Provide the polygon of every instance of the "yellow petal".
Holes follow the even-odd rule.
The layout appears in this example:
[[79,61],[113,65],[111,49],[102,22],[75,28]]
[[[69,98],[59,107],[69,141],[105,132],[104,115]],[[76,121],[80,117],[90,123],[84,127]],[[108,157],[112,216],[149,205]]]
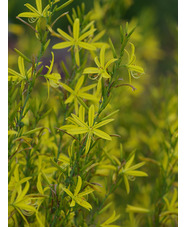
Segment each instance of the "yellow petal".
[[65,101],[65,104],[71,103],[74,99],[74,95],[71,94]]
[[73,94],[74,94],[74,91],[67,85],[61,82],[59,82],[59,86],[60,85],[66,90]]
[[78,40],[79,36],[79,20],[80,19],[76,18],[73,25],[73,36],[75,40]]
[[77,185],[74,192],[74,196],[78,196],[77,195],[79,192],[81,188],[82,184],[82,180],[80,176],[78,176],[78,180]]
[[85,33],[84,34],[80,36],[78,40],[81,41],[90,35],[93,34],[96,29],[91,29]]
[[78,45],[83,48],[89,50],[96,50],[96,47],[88,43],[84,42],[79,42]]
[[106,133],[98,129],[93,129],[93,133],[99,137],[100,137],[107,140],[112,140],[110,136]]
[[126,189],[127,193],[128,195],[130,191],[130,188],[127,176],[123,175],[125,176],[123,176]]
[[110,60],[106,63],[105,68],[106,69],[114,62],[118,60],[119,59],[112,59]]
[[141,73],[143,74],[144,73],[144,69],[142,67],[134,65],[129,65],[127,66],[129,70]]
[[63,188],[63,189],[72,199],[74,197],[70,190],[66,188]]
[[91,134],[89,132],[88,137],[86,143],[85,155],[86,154],[87,154],[90,148],[91,140]]
[[75,200],[72,199],[71,204],[70,202],[70,207],[74,207],[75,205]]
[[73,135],[78,134],[83,134],[88,132],[88,129],[83,127],[78,127],[74,128],[70,129],[69,128],[68,133]]
[[85,68],[85,71],[84,69],[83,74],[98,74],[99,73],[99,69],[95,67],[87,67],[89,68]]
[[41,13],[37,11],[33,6],[28,3],[27,3],[24,5],[34,13],[38,14],[39,15]]
[[88,128],[87,124],[80,119],[80,118],[73,114],[71,114],[76,123],[80,126],[86,128]]
[[25,79],[25,77],[24,76],[9,68],[8,67],[8,72],[9,74],[14,76],[18,78]]
[[69,41],[72,41],[73,39],[73,38],[59,28],[57,30],[61,36]]
[[52,58],[49,69],[47,73],[48,74],[50,74],[52,70],[54,62],[54,56],[53,52],[51,52]]
[[86,190],[78,194],[78,197],[82,197],[93,192],[95,190],[93,189],[90,189]]
[[131,170],[127,171],[126,172],[127,175],[136,176],[143,177],[144,176],[148,176],[148,174],[142,171],[129,171]]
[[117,215],[117,217],[115,212],[116,211],[114,211],[110,218],[106,219],[108,220],[106,221],[101,225],[106,226],[108,226],[106,225],[112,226],[114,225],[108,225],[110,224],[117,220],[120,216],[121,215]]
[[105,57],[105,51],[106,47],[107,46],[103,45],[100,52],[100,61],[101,67],[105,68],[104,67]]
[[36,18],[40,16],[41,15],[31,12],[24,12],[22,13],[21,13],[17,16],[19,17],[23,17],[32,18]]
[[101,68],[101,65],[98,59],[98,57],[95,57],[94,60],[98,68]]
[[40,0],[36,0],[36,5],[39,12],[40,13],[42,13],[42,1]]
[[80,92],[84,92],[89,90],[97,86],[97,84],[91,84],[93,85],[89,85],[80,89]]
[[102,77],[108,79],[112,77],[105,71],[105,73],[104,71],[101,75]]
[[81,206],[89,210],[93,208],[92,207],[91,204],[90,204],[84,200],[80,198],[76,198],[76,202]]
[[128,170],[133,170],[137,169],[141,167],[145,164],[145,162],[141,162],[137,164],[132,166],[133,167],[128,168]]
[[76,64],[79,66],[80,65],[79,52],[78,46],[75,46],[74,48],[75,56]]
[[79,109],[79,117],[84,123],[85,117],[85,108],[81,105]]
[[62,42],[57,44],[56,44],[51,48],[56,49],[62,49],[72,46],[72,42]]
[[82,85],[84,81],[84,76],[81,76],[78,81],[75,87],[75,91],[78,92]]
[[79,97],[80,97],[87,100],[96,100],[94,101],[98,100],[97,97],[96,97],[93,95],[85,93],[79,92]]
[[92,127],[94,122],[94,117],[95,111],[93,103],[89,109],[88,116],[89,123],[89,127]]
[[103,121],[102,121],[98,123],[94,126],[94,128],[98,128],[103,126],[104,125],[109,123],[113,121],[115,119],[108,119]]
[[131,165],[134,159],[135,155],[134,153],[129,160],[127,162],[125,166],[125,169],[128,169]]

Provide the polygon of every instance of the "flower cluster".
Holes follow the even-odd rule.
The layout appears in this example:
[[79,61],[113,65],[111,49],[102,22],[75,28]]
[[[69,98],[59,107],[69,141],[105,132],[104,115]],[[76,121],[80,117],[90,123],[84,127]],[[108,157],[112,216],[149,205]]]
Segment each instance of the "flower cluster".
[[[114,45],[99,41],[105,32],[96,30],[94,21],[90,21],[91,15],[84,15],[84,6],[72,10],[72,19],[66,11],[54,21],[52,21],[55,12],[61,10],[73,1],[69,1],[58,7],[59,0],[51,1],[43,9],[41,0],[36,0],[36,8],[28,3],[24,5],[31,11],[20,13],[17,17],[30,18],[29,22],[36,22],[35,33],[41,44],[41,49],[37,58],[28,58],[19,51],[18,65],[19,73],[9,67],[9,82],[13,88],[21,84],[20,96],[18,104],[14,95],[10,105],[16,107],[15,111],[10,111],[9,139],[10,143],[9,160],[9,217],[11,225],[24,222],[28,225],[30,216],[35,215],[33,226],[84,226],[85,222],[89,225],[95,224],[95,218],[107,209],[105,202],[108,196],[124,181],[128,195],[130,191],[128,178],[133,177],[143,177],[148,175],[144,172],[136,170],[146,164],[142,162],[132,166],[135,156],[134,154],[123,166],[123,160],[116,155],[112,157],[104,147],[110,142],[119,137],[110,123],[115,120],[111,117],[119,111],[111,111],[111,95],[113,86],[119,87],[118,70],[122,67],[121,62],[122,54],[116,56]],[[64,41],[52,45],[52,50],[69,48],[71,52],[71,62],[61,63],[64,73],[63,78],[55,65],[55,52],[51,52],[52,59],[49,66],[44,66],[47,70],[43,73],[44,64],[42,58],[49,44],[49,35],[54,36]],[[144,73],[142,68],[135,65],[134,45],[130,44],[132,48],[132,53],[126,65],[130,75],[134,76],[134,72]],[[66,14],[71,26],[68,34],[58,27],[56,33],[53,29],[53,24]],[[119,226],[111,224],[120,218],[113,208],[111,217],[104,221],[99,222],[98,226]],[[121,54],[125,49],[124,42],[128,43],[131,33],[125,32],[121,33]],[[111,171],[111,186],[103,183],[106,169]],[[100,194],[101,188],[105,190],[105,199],[98,198],[96,193]],[[26,70],[25,60],[31,66]]]

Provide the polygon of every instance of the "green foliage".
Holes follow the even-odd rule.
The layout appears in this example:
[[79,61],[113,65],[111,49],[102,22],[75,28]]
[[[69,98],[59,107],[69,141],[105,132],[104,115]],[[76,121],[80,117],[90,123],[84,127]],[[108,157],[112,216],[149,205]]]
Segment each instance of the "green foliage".
[[[136,57],[138,53],[138,44],[141,36],[139,28],[130,23],[118,19],[118,15],[113,18],[113,2],[108,0],[101,4],[99,0],[94,0],[94,8],[86,14],[84,3],[68,12],[63,11],[74,1],[49,0],[46,5],[43,0],[36,0],[34,6],[28,3],[24,5],[31,11],[20,13],[17,18],[25,25],[18,30],[19,41],[14,54],[10,52],[9,59],[9,119],[8,134],[9,138],[8,169],[9,211],[9,226],[112,226],[175,226],[177,222],[177,116],[177,99],[175,86],[169,78],[158,78],[156,82],[158,86],[149,79],[141,65],[145,65],[146,60],[142,58],[147,55],[149,62],[155,57],[150,52],[146,54],[141,49],[141,62]],[[63,24],[64,16],[68,19],[68,32],[54,26],[58,20]],[[35,35],[22,37],[26,25]],[[57,52],[64,58],[56,68]],[[129,7],[132,3],[125,0],[119,1],[118,6],[124,4]],[[52,59],[48,66],[44,60],[46,56]],[[104,19],[107,14],[109,20],[104,23]],[[136,54],[133,42],[137,43]],[[112,24],[108,24],[112,17]],[[28,22],[23,19],[28,17]]]

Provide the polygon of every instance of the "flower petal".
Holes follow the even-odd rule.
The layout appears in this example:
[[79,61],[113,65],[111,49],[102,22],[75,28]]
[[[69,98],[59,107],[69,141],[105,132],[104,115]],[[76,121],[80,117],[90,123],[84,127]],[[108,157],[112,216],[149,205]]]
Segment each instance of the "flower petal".
[[124,175],[123,177],[126,189],[128,195],[130,192],[130,187],[129,182],[127,178],[128,177]]
[[106,47],[107,46],[103,45],[100,52],[100,61],[101,67],[105,68],[104,67],[105,57],[105,51]]
[[83,48],[89,50],[96,50],[96,47],[91,44],[84,42],[79,42],[78,45]]
[[85,117],[85,108],[81,105],[79,109],[79,117],[84,123]]
[[98,68],[94,67],[87,67],[89,68],[85,68],[85,71],[84,69],[83,74],[95,74],[99,73],[100,70]]
[[37,18],[41,15],[31,12],[22,12],[24,13],[20,13],[18,16],[18,17],[22,17],[33,18]]
[[112,77],[110,76],[106,71],[101,74],[101,75],[103,78],[107,78],[108,79]]
[[76,18],[73,25],[73,36],[75,40],[78,40],[79,36],[79,20],[80,19]]
[[98,128],[103,126],[104,125],[109,123],[113,121],[115,119],[109,119],[102,121],[94,126],[94,128]]
[[62,30],[59,28],[57,30],[58,32],[61,36],[69,41],[72,41],[74,39]]
[[107,140],[112,140],[110,136],[106,133],[98,129],[93,129],[93,133],[99,137],[100,137]]
[[101,68],[101,65],[98,59],[98,57],[95,57],[94,60],[98,68]]
[[118,60],[119,59],[114,58],[110,60],[106,63],[105,68],[106,69],[114,62]]
[[74,196],[78,196],[77,195],[79,192],[81,188],[82,184],[82,180],[80,176],[78,176],[78,180],[77,185],[74,192]]
[[94,101],[98,100],[97,97],[96,97],[93,95],[85,93],[79,92],[79,97],[80,97],[87,100],[94,100]]
[[19,70],[22,76],[25,76],[25,69],[24,64],[24,60],[20,55],[18,59],[18,64]]
[[71,103],[74,99],[74,95],[71,94],[65,101],[65,104]]
[[60,84],[64,89],[73,94],[74,94],[74,91],[67,85],[61,82],[59,82],[59,86]]
[[80,92],[84,92],[92,89],[98,85],[96,84],[91,84],[93,85],[89,85],[80,89]]
[[92,127],[94,122],[94,117],[95,111],[93,103],[89,109],[88,115],[89,127]]
[[38,10],[41,15],[42,13],[42,1],[40,0],[36,0],[36,5]]
[[75,92],[78,92],[82,85],[84,81],[84,76],[81,76],[78,81],[75,87]]
[[80,126],[86,128],[88,128],[88,125],[80,119],[80,118],[73,114],[71,114],[76,123]]
[[25,3],[27,4],[23,4],[34,13],[38,14],[38,17],[41,13],[36,10],[33,6],[28,3]]
[[79,66],[80,65],[79,52],[78,46],[75,46],[74,48],[75,56],[76,64]]
[[84,127],[78,127],[74,128],[76,127],[73,128],[68,130],[68,133],[73,135],[78,134],[83,134],[88,132],[88,129]]
[[72,46],[72,42],[62,42],[57,44],[56,44],[51,48],[56,49],[62,49]]
[[88,36],[94,33],[95,30],[96,32],[96,29],[91,29],[85,33],[84,34],[80,36],[78,40],[81,41],[87,37]]

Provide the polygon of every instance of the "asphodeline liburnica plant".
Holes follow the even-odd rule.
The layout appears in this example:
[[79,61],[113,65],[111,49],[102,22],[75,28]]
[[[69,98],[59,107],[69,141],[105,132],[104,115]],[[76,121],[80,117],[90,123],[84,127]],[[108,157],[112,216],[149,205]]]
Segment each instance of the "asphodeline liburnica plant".
[[[121,27],[121,40],[120,51],[116,50],[111,40],[107,43],[102,40],[106,31],[97,31],[96,22],[90,20],[90,14],[85,14],[85,5],[78,6],[76,10],[72,8],[72,15],[62,10],[74,0],[63,2],[59,0],[49,0],[47,5],[43,6],[42,0],[36,0],[35,5],[25,4],[27,11],[19,14],[17,18],[34,31],[36,38],[40,43],[40,50],[37,57],[32,56],[28,57],[20,51],[15,49],[18,56],[18,70],[8,68],[9,92],[9,205],[9,226],[119,226],[119,218],[123,215],[118,213],[113,201],[109,201],[109,196],[114,194],[115,190],[124,182],[126,189],[123,188],[124,193],[130,194],[130,185],[129,180],[135,177],[146,177],[146,173],[138,169],[143,166],[144,162],[133,164],[135,157],[134,151],[126,160],[121,156],[110,154],[106,144],[116,142],[119,135],[109,133],[115,121],[113,117],[119,110],[114,110],[111,98],[115,89],[125,85],[135,89],[131,83],[131,78],[144,73],[143,68],[135,64],[135,52],[134,45],[129,41],[134,29],[129,32],[127,22],[125,28]],[[70,52],[70,56],[64,51],[60,52],[67,63],[61,62],[65,77],[61,77],[54,64],[55,54],[54,50],[61,50],[67,48]],[[50,43],[50,37],[56,37],[50,57],[51,61],[49,66],[43,64],[42,59]],[[64,15],[69,20],[68,33],[59,28],[55,32],[54,25],[59,19],[63,25]],[[119,80],[118,70],[123,67],[127,68],[129,75],[129,82],[123,83]],[[111,209],[111,214],[108,218],[107,209]],[[63,11],[56,19],[55,13]],[[126,50],[127,44],[131,49],[131,53]],[[46,73],[43,75],[43,68],[47,68]],[[126,51],[128,59],[123,59]],[[104,174],[108,169],[109,175]]]

